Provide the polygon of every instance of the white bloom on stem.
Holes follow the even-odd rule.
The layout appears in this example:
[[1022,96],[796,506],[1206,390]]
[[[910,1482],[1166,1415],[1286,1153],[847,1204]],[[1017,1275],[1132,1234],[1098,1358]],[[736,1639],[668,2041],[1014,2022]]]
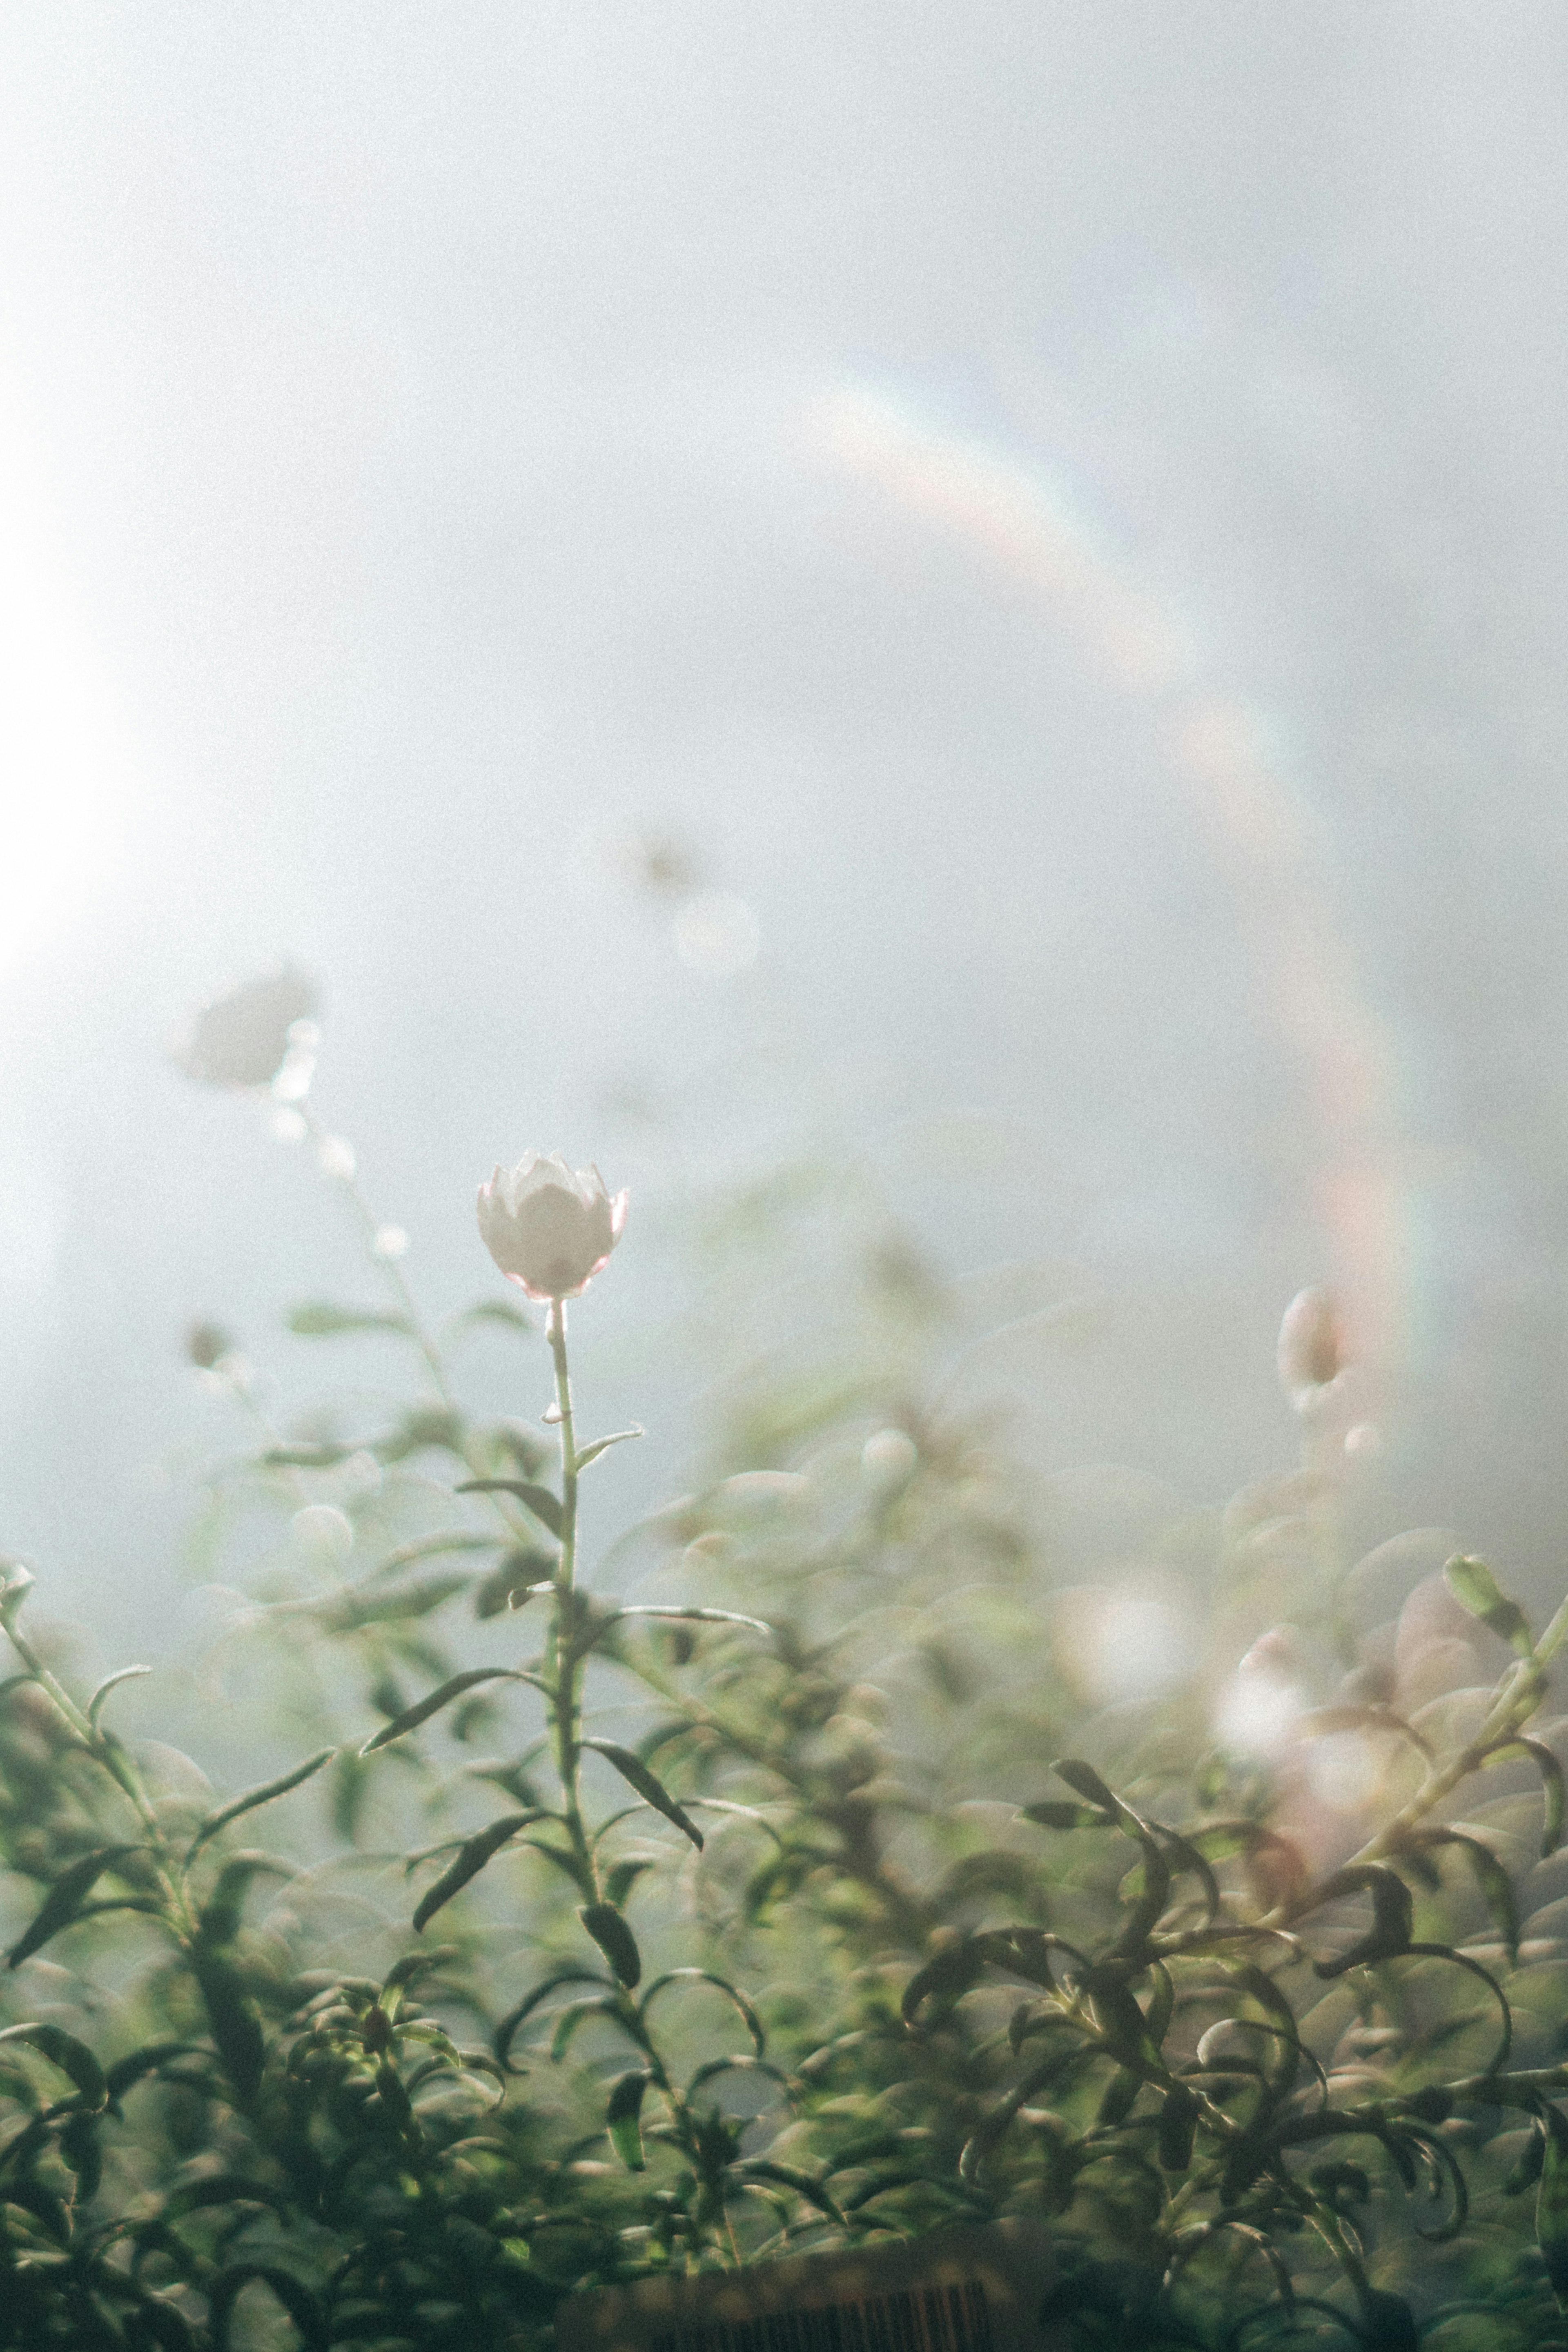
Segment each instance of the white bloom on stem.
[[536,1300],[556,1300],[579,1296],[607,1262],[624,1226],[627,1197],[625,1191],[611,1199],[596,1167],[574,1172],[560,1155],[528,1151],[511,1171],[498,1169],[478,1193],[478,1216],[481,1236],[501,1272]]

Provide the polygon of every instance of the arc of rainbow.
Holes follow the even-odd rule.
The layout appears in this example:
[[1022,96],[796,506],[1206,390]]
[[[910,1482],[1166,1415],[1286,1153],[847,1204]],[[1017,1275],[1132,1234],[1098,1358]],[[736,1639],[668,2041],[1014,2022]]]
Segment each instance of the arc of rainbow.
[[1319,1146],[1312,1206],[1327,1247],[1327,1272],[1361,1358],[1374,1373],[1390,1373],[1405,1354],[1409,1283],[1405,1256],[1406,1214],[1391,1039],[1362,988],[1354,957],[1334,915],[1310,834],[1291,786],[1268,757],[1258,720],[1245,703],[1206,683],[1186,632],[1100,535],[1072,512],[1037,461],[932,424],[915,407],[865,386],[842,386],[816,404],[812,421],[814,443],[829,465],[876,488],[928,526],[977,551],[999,577],[1037,599],[1052,629],[1069,636],[1089,664],[1121,691],[1148,704],[1173,774],[1231,889],[1268,1017],[1295,1065]]

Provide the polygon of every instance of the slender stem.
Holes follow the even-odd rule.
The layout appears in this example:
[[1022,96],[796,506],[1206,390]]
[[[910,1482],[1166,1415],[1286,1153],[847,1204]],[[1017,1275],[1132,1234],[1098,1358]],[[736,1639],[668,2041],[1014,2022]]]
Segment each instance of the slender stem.
[[153,1865],[167,1906],[168,1923],[184,1942],[195,1934],[195,1921],[175,1870],[170,1847],[134,1765],[122,1745],[92,1723],[18,1629],[11,1610],[0,1614],[5,1634],[34,1681],[44,1691],[75,1738],[115,1783],[131,1805],[148,1837]]
[[552,1715],[556,1767],[563,1792],[563,1814],[590,1900],[600,1896],[596,1864],[582,1815],[580,1790],[582,1657],[578,1645],[574,1583],[578,1487],[578,1467],[565,1334],[565,1303],[557,1297],[550,1304],[547,1331],[554,1366],[557,1415],[562,1463],[562,1521],[556,1570],[552,1639]]
[[[421,1317],[409,1285],[397,1258],[384,1255],[375,1245],[384,1225],[353,1174],[334,1178],[341,1183],[365,1233],[370,1255],[395,1292],[410,1334],[424,1360],[442,1402],[455,1411],[455,1401],[438,1347]],[[307,1099],[295,1106],[318,1150],[332,1141]]]
[[[1340,1867],[1352,1868],[1378,1860],[1400,1846],[1414,1827],[1437,1806],[1463,1780],[1480,1769],[1490,1750],[1513,1735],[1540,1707],[1544,1685],[1537,1656],[1516,1663],[1499,1685],[1484,1722],[1473,1738],[1431,1771],[1413,1798]],[[1259,1924],[1269,1927],[1308,1915],[1322,1899],[1315,1885],[1289,1904],[1278,1906]]]

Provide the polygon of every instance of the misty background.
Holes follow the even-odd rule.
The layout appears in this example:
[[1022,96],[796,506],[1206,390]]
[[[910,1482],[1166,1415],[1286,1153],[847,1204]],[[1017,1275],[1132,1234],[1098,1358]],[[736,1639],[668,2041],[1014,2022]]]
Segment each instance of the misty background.
[[[1417,4],[792,5],[79,5],[0,6],[0,1548],[32,1559],[56,1607],[155,1644],[177,1631],[192,1465],[239,1438],[180,1355],[196,1312],[236,1329],[283,1411],[331,1387],[338,1364],[278,1328],[298,1297],[374,1296],[342,1203],[257,1103],[193,1087],[165,1050],[196,1004],[287,957],[322,975],[325,1041],[315,1096],[435,1307],[491,1289],[471,1196],[495,1160],[556,1147],[634,1190],[624,1252],[574,1318],[595,1427],[647,1422],[595,1492],[609,1525],[683,1477],[712,1370],[692,1341],[691,1202],[801,1150],[872,1171],[893,1215],[942,1270],[1068,1255],[1108,1309],[1072,1360],[1016,1371],[1044,1460],[1131,1460],[1207,1501],[1293,1455],[1270,1360],[1279,1310],[1303,1282],[1331,1281],[1378,1366],[1374,1528],[1443,1521],[1537,1598],[1562,1587],[1568,1315],[1566,618],[1568,614],[1568,23],[1551,6]],[[518,1412],[543,1406],[543,1364],[475,1349],[475,1382]],[[396,1369],[373,1344],[348,1361],[368,1390]]]

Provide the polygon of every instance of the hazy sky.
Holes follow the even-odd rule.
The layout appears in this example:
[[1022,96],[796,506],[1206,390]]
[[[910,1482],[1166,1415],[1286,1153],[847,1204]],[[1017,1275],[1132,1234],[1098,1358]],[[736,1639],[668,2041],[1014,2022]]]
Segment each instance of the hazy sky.
[[[1389,1503],[1557,1574],[1568,1379],[1564,1153],[1568,35],[1560,9],[1486,2],[879,5],[0,5],[0,1004],[7,1076],[0,1102],[0,1537],[79,1596],[174,1590],[158,1557],[184,1507],[144,1467],[212,1430],[174,1345],[194,1307],[247,1324],[310,1288],[350,1289],[334,1211],[247,1106],[190,1090],[161,1056],[188,1006],[287,954],[330,982],[322,1114],[352,1134],[432,1297],[481,1285],[470,1192],[493,1160],[555,1142],[658,1192],[676,1145],[699,1175],[816,1127],[883,1153],[897,1202],[946,1262],[1074,1248],[1130,1309],[1080,1402],[1105,1440],[1209,1496],[1289,1448],[1268,1361],[1279,1307],[1302,1280],[1347,1284],[1390,1366]],[[690,840],[721,903],[677,951],[668,906],[630,887],[613,844],[637,827]],[[1014,1122],[984,1150],[984,1213],[921,1183],[916,1120],[963,1108]],[[603,1303],[607,1381],[633,1387],[661,1294],[650,1271]]]

